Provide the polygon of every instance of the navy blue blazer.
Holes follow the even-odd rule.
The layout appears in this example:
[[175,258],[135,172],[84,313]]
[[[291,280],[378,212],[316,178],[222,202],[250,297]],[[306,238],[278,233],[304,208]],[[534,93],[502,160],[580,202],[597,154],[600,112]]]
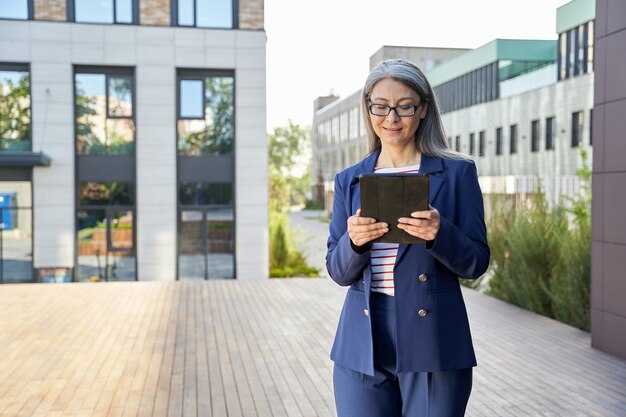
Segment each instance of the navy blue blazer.
[[[394,268],[394,279],[396,307],[397,372],[430,372],[469,368],[476,365],[467,314],[457,277],[478,278],[487,270],[490,255],[484,218],[484,208],[475,165],[472,161],[436,158],[421,155],[420,172],[430,177],[429,201],[440,213],[440,229],[435,240],[424,244],[400,244]],[[346,295],[330,357],[337,364],[370,375],[374,375],[372,330],[369,313],[371,284],[370,251],[358,253],[353,249],[347,231],[347,219],[360,208],[359,174],[373,172],[380,151],[372,153],[362,161],[336,175],[334,201],[326,261],[327,268],[332,279],[342,286],[350,286]],[[426,314],[419,315],[418,311],[424,309]]]

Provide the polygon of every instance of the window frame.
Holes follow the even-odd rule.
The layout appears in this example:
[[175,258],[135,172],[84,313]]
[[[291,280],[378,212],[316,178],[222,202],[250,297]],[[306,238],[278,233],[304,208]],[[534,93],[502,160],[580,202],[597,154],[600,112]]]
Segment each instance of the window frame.
[[545,122],[546,126],[545,135],[546,142],[545,143],[545,150],[554,150],[555,148],[556,125],[556,120],[555,116],[545,117]]
[[206,27],[202,26],[200,28],[197,24],[197,15],[196,17],[197,1],[199,0],[191,0],[193,3],[193,25],[180,25],[178,22],[178,4],[180,0],[170,0],[170,25],[174,27],[199,28],[203,29],[224,30],[230,30],[239,29],[239,0],[230,0],[232,5],[232,20],[230,28],[218,27]]
[[583,142],[582,136],[584,131],[584,111],[580,110],[571,113],[571,148],[576,148],[580,146]]
[[531,121],[531,152],[534,153],[539,152],[540,148],[539,142],[540,142],[540,119],[536,119]]
[[[118,155],[104,154],[100,155],[96,154],[79,154],[77,147],[78,143],[76,135],[78,125],[76,111],[76,74],[85,74],[104,75],[105,79],[105,124],[107,119],[112,119],[116,120],[123,119],[128,119],[132,121],[134,128],[134,134],[133,141],[135,145],[133,148],[133,154],[121,156],[129,156],[134,158],[136,154],[137,131],[136,108],[136,72],[134,67],[128,67],[122,66],[118,67],[106,66],[88,66],[76,65],[73,69],[73,98],[74,102],[73,106],[74,142],[74,147],[77,158],[79,156],[97,157],[102,156],[116,156]],[[109,78],[116,75],[130,77],[132,82],[131,83],[132,97],[131,101],[132,109],[132,114],[130,117],[124,116],[111,116],[109,113]]]
[[497,127],[496,130],[496,135],[495,143],[496,141],[495,151],[495,155],[498,156],[503,154],[502,149],[502,140],[503,142],[502,135],[502,127]]
[[75,8],[75,4],[77,0],[67,0],[67,21],[69,22],[89,24],[106,25],[139,25],[139,0],[130,0],[132,4],[132,19],[131,23],[121,22],[116,22],[116,6],[117,0],[111,0],[113,8],[113,20],[111,23],[105,22],[85,22],[76,20]]
[[518,148],[517,150],[518,140],[518,129],[517,124],[512,124],[510,125],[509,126],[509,154],[517,154]]
[[[33,123],[32,100],[32,87],[31,72],[30,63],[3,62],[0,62],[0,71],[22,71],[28,72],[29,82],[28,94],[29,96],[30,122],[29,137],[29,141],[30,145],[27,152],[32,152],[32,133]],[[0,131],[0,147],[2,142],[2,131]],[[1,149],[0,149],[0,152],[4,152]]]

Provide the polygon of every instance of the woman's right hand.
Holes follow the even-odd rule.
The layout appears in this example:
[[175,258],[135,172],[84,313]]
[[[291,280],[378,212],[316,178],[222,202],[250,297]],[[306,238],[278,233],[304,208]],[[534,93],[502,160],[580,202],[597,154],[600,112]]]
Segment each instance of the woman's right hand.
[[365,245],[365,244],[382,236],[389,231],[387,223],[382,222],[378,222],[373,218],[365,217],[361,217],[361,209],[358,209],[355,215],[352,216],[347,219],[347,230],[350,238],[353,244],[358,247]]

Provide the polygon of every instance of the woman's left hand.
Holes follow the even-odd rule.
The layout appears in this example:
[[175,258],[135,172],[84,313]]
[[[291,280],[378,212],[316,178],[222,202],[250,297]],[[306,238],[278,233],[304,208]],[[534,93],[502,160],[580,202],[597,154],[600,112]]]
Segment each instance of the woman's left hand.
[[418,211],[411,213],[411,218],[403,217],[398,219],[398,227],[410,234],[426,241],[434,241],[440,229],[440,216],[438,210],[429,205],[429,210],[425,211]]

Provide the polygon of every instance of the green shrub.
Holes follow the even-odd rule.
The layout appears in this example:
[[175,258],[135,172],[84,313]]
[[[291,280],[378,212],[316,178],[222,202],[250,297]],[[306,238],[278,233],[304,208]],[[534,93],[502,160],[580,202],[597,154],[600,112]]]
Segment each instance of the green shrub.
[[279,277],[279,278],[296,276],[303,277],[315,277],[319,276],[319,271],[307,264],[306,260],[302,254],[297,250],[297,241],[292,230],[290,230],[288,216],[285,214],[270,211],[270,228],[269,232],[270,242],[270,277]]
[[490,203],[490,213],[488,221],[491,261],[486,293],[498,298],[588,331],[590,326],[591,217],[590,212],[591,191],[588,182],[590,175],[586,166],[586,155],[582,153],[583,167],[578,173],[583,185],[581,194],[571,200],[568,209],[561,205],[548,209],[544,196],[539,190],[532,197],[528,206],[518,207],[501,197],[493,197]]

